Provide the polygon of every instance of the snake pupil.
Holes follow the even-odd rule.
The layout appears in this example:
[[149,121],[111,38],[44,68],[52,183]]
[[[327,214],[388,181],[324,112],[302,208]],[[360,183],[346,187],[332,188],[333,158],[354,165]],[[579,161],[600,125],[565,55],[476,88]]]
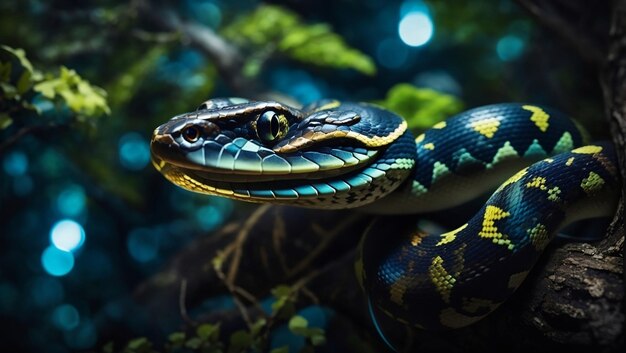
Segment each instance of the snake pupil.
[[266,111],[258,118],[257,123],[257,134],[259,138],[265,142],[271,142],[276,139],[280,132],[280,123],[278,117],[276,113],[272,111]]
[[183,136],[185,140],[192,143],[198,140],[200,134],[199,130],[195,127],[191,126],[193,127],[188,127],[183,130]]

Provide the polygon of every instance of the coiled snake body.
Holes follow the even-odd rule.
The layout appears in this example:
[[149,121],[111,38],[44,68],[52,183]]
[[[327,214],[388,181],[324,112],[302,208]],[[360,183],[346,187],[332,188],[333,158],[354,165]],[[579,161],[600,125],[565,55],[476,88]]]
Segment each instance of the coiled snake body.
[[497,187],[493,194],[476,214],[459,228],[443,234],[428,234],[418,229],[387,220],[377,221],[367,231],[356,266],[360,281],[368,296],[371,311],[382,312],[403,323],[425,329],[442,329],[466,326],[487,315],[508,298],[522,282],[542,251],[560,228],[574,220],[611,214],[614,207],[618,176],[614,152],[610,144],[583,145],[583,139],[575,124],[557,111],[542,107],[510,103],[485,106],[470,110],[437,124],[420,136],[414,137],[401,117],[374,105],[326,100],[314,103],[300,110],[274,102],[254,102],[236,98],[219,98],[204,102],[197,111],[176,116],[155,130],[151,145],[153,164],[171,182],[188,190],[252,202],[267,202],[330,209],[358,207],[368,212],[394,214],[439,211],[461,204]]

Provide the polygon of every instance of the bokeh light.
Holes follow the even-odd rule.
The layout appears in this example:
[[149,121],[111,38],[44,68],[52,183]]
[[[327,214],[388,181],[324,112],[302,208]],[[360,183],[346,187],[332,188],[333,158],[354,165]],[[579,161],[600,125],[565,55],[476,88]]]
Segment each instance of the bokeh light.
[[3,160],[3,168],[5,172],[9,175],[14,176],[21,176],[26,174],[29,165],[27,157],[23,152],[19,151],[13,151],[6,155]]
[[184,2],[190,11],[189,12],[195,19],[215,29],[219,27],[222,17],[222,13],[218,5],[216,5],[214,1],[208,0],[210,1],[205,0],[201,1],[195,0],[189,0]]
[[52,322],[58,329],[66,331],[72,330],[78,326],[80,322],[80,317],[77,309],[73,306],[69,304],[62,304],[55,308],[52,314]]
[[434,25],[428,13],[424,11],[412,11],[402,17],[399,24],[398,29],[400,39],[406,44],[410,46],[416,47],[424,45],[431,39],[434,33]]
[[198,209],[195,214],[196,215],[196,219],[200,226],[204,231],[210,231],[214,229],[222,223],[224,219],[224,215],[222,211],[217,207],[213,205],[207,205]]
[[122,166],[130,170],[136,171],[145,168],[148,164],[150,160],[150,153],[148,141],[139,134],[135,132],[131,132],[122,136],[119,141],[119,159]]
[[519,57],[523,52],[525,47],[525,43],[519,36],[513,35],[508,35],[503,37],[497,42],[496,49],[497,54],[500,59],[504,61],[510,61],[515,59]]
[[83,188],[78,185],[70,185],[59,194],[56,201],[56,205],[59,212],[66,216],[70,217],[74,217],[80,215],[84,211],[85,207],[86,199],[85,194]]
[[127,242],[127,247],[130,254],[137,262],[147,262],[155,259],[158,253],[159,245],[159,239],[157,234],[146,228],[139,228],[132,231],[129,235]]
[[83,227],[78,223],[72,220],[66,219],[60,221],[53,225],[50,232],[50,239],[53,245],[57,248],[64,251],[73,251],[79,248],[83,243],[85,239],[85,233]]
[[73,269],[74,265],[74,257],[72,253],[67,251],[61,250],[54,246],[48,246],[43,252],[41,258],[41,262],[43,267],[45,271],[51,275],[56,276],[63,276],[69,273]]

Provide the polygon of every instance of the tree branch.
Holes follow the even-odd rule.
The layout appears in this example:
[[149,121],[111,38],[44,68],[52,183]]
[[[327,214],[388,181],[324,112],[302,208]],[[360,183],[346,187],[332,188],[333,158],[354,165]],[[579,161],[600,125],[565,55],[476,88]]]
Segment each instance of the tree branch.
[[[601,41],[591,35],[590,31],[576,26],[577,25],[568,19],[560,12],[555,9],[554,5],[555,1],[516,0],[518,3],[528,11],[543,25],[556,33],[566,41],[569,45],[573,47],[584,60],[599,67],[603,64],[605,59],[604,50],[600,45]],[[587,5],[586,10],[590,10]]]

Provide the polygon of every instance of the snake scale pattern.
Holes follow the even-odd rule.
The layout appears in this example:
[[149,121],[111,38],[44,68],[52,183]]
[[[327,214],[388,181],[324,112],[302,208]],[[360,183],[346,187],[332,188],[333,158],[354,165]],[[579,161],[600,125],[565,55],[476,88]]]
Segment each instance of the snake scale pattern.
[[172,183],[191,191],[254,202],[265,202],[326,209],[357,208],[365,212],[393,215],[438,212],[463,204],[487,192],[494,192],[479,211],[459,228],[440,234],[427,233],[415,227],[415,223],[402,223],[385,216],[374,222],[363,238],[356,267],[358,276],[370,302],[372,318],[382,313],[409,326],[437,330],[464,327],[491,313],[518,288],[548,243],[563,226],[579,219],[611,215],[615,207],[619,180],[616,158],[612,145],[604,143],[584,145],[582,133],[572,121],[557,111],[544,107],[512,103],[489,105],[466,111],[437,124],[420,136],[414,137],[401,117],[376,105],[325,100],[297,109],[275,102],[258,102],[237,98],[217,98],[205,102],[195,111],[177,116],[155,129],[151,144],[153,165]]

